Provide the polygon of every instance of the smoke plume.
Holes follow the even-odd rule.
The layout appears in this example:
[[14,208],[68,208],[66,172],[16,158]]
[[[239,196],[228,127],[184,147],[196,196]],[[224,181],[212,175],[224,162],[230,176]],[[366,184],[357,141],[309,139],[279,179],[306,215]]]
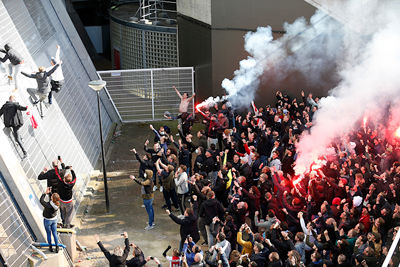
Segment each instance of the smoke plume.
[[[398,15],[400,11],[400,5],[394,1],[378,1],[372,0],[359,2],[353,1],[349,2],[348,8],[342,6],[340,10],[347,10],[347,25],[358,25],[349,32],[343,37],[352,36],[344,40],[347,45],[344,50],[350,56],[339,71],[341,82],[331,90],[329,96],[321,99],[318,110],[314,116],[313,121],[314,125],[310,134],[304,134],[297,145],[298,156],[295,169],[297,173],[302,173],[309,167],[316,158],[325,154],[329,144],[334,138],[347,135],[360,120],[367,114],[374,120],[389,116],[387,107],[397,107],[400,103],[399,99],[400,87],[400,34],[400,20]],[[398,121],[398,116],[395,112],[391,112],[391,121]],[[367,17],[369,21],[367,25],[359,23]]]
[[[250,32],[245,35],[245,50],[249,53],[248,57],[240,62],[240,68],[234,72],[233,80],[224,79],[222,85],[234,109],[248,108],[254,99],[261,80],[267,83],[270,77],[283,81],[291,71],[295,71],[304,75],[310,85],[320,85],[324,83],[324,75],[333,62],[336,70],[330,75],[335,77],[338,82],[336,87],[331,89],[328,96],[320,100],[319,109],[314,115],[312,131],[303,135],[297,145],[298,156],[296,162],[296,172],[300,173],[307,169],[315,159],[327,153],[327,148],[334,138],[347,135],[366,113],[378,120],[386,111],[386,107],[399,107],[400,79],[400,1],[392,0],[377,0],[327,1],[319,0],[325,2],[328,10],[339,10],[332,16],[318,10],[308,23],[303,17],[290,24],[284,24],[285,35],[274,41],[271,27],[259,27],[256,32]],[[399,121],[399,115],[391,112],[392,121]]]
[[342,25],[332,18],[318,10],[315,15],[311,18],[309,24],[304,17],[298,18],[293,24],[285,23],[283,27],[286,33],[279,39],[274,40],[271,27],[259,27],[256,32],[250,32],[245,35],[245,49],[249,54],[248,58],[240,61],[240,68],[234,72],[234,77],[232,80],[224,79],[221,86],[226,90],[229,100],[235,109],[247,109],[255,98],[256,92],[260,84],[260,78],[266,84],[270,78],[276,81],[282,81],[287,78],[290,72],[295,71],[302,74],[308,81],[310,85],[320,85],[324,82],[323,75],[326,69],[343,56],[343,43],[342,39],[343,33]]

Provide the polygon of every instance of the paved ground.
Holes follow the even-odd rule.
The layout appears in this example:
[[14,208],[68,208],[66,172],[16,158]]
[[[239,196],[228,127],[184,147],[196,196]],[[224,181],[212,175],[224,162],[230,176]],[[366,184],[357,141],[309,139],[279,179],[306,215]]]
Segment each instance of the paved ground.
[[[108,183],[110,200],[110,214],[105,213],[104,189],[102,180],[93,178],[88,185],[88,189],[93,189],[93,193],[86,196],[82,203],[75,220],[79,228],[77,238],[82,245],[87,247],[87,253],[79,253],[79,258],[75,266],[108,266],[94,239],[94,234],[99,234],[101,239],[107,248],[112,249],[118,245],[123,245],[123,239],[120,235],[124,230],[128,232],[130,242],[135,242],[144,252],[146,256],[153,255],[166,262],[161,255],[168,245],[177,248],[179,240],[179,227],[165,213],[161,208],[163,201],[162,193],[156,191],[154,203],[156,228],[149,231],[144,231],[148,218],[145,209],[141,207],[142,203],[139,186],[128,178],[129,174],[137,175],[138,163],[129,149],[135,147],[140,155],[143,151],[143,143],[148,138],[152,144],[154,136],[150,130],[148,124],[128,124],[123,126],[119,136],[114,137],[108,154],[107,171],[111,179]],[[172,127],[176,128],[176,122],[167,122]],[[162,123],[154,123],[155,128]],[[156,265],[152,262],[151,266]]]

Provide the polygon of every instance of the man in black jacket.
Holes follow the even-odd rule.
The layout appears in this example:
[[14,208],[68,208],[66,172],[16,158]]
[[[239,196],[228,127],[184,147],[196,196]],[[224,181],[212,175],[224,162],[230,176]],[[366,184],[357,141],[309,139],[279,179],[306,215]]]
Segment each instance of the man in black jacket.
[[[53,169],[49,170],[46,168],[39,174],[38,179],[39,180],[47,180],[47,187],[51,188],[51,193],[57,193],[58,191],[58,180],[57,172],[61,169],[57,166],[59,165],[59,160],[54,160],[52,163],[52,165]],[[65,165],[62,163],[61,162],[62,169],[65,169]]]
[[155,167],[150,155],[146,153],[141,159],[140,156],[137,152],[135,148],[134,148],[129,151],[134,152],[136,158],[139,162],[140,163],[139,172],[139,177],[143,177],[146,169],[147,170],[148,169],[153,171],[154,167]]
[[106,248],[105,248],[100,240],[98,235],[95,235],[96,241],[98,245],[102,251],[109,262],[109,266],[112,267],[125,267],[126,265],[126,259],[128,256],[130,250],[128,236],[127,232],[124,232],[123,234],[125,241],[124,239],[125,246],[124,250],[119,246],[115,247],[112,255]]
[[188,236],[192,236],[193,242],[197,243],[199,241],[200,237],[197,225],[197,210],[198,208],[197,197],[195,194],[193,197],[193,209],[189,208],[186,209],[184,213],[184,218],[182,219],[179,218],[173,214],[167,209],[166,212],[173,221],[178,224],[181,225],[180,230],[180,235],[181,239],[180,244],[180,252],[182,248],[185,241]]
[[17,76],[24,62],[22,57],[16,50],[12,48],[10,44],[6,43],[8,44],[5,44],[4,49],[0,49],[0,52],[5,53],[4,57],[0,59],[0,61],[4,63],[8,60],[10,61],[9,68],[9,73],[8,78],[15,81],[15,91],[18,89]]
[[209,248],[214,245],[213,243],[214,239],[211,231],[210,226],[214,217],[218,216],[220,220],[223,220],[224,213],[224,209],[222,205],[219,201],[215,199],[215,194],[212,190],[207,193],[207,200],[202,203],[200,207],[199,214],[199,216],[203,218],[204,220],[206,230],[207,234],[208,244]]
[[131,243],[130,246],[131,246],[133,250],[133,254],[131,259],[126,261],[126,266],[129,267],[140,267],[146,265],[147,262],[144,256],[144,254],[142,250],[136,245],[133,243]]
[[16,142],[17,142],[21,149],[24,155],[24,159],[27,155],[27,153],[23,146],[19,136],[18,134],[18,130],[22,127],[23,123],[22,111],[28,110],[27,109],[27,107],[22,107],[24,106],[19,105],[19,103],[15,101],[15,96],[11,95],[8,101],[4,104],[0,110],[0,118],[3,114],[4,124],[7,128],[12,128],[12,131]]

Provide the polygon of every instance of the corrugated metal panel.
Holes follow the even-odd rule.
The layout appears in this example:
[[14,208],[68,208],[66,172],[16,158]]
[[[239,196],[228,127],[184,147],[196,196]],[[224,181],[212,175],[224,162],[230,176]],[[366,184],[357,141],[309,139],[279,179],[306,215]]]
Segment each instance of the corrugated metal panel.
[[27,258],[25,253],[30,249],[30,246],[33,242],[28,230],[18,212],[3,182],[2,175],[0,171],[0,253],[7,266],[12,267],[18,267],[27,265]]

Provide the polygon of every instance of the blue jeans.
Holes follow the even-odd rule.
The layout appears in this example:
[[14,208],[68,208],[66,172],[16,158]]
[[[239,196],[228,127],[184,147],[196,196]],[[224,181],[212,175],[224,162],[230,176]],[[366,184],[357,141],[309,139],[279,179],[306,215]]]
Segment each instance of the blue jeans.
[[51,235],[52,233],[54,239],[54,243],[57,247],[58,245],[57,227],[57,220],[47,220],[45,217],[44,219],[44,225],[47,235],[47,240],[49,245],[51,245]]
[[153,199],[143,199],[143,202],[145,207],[148,214],[149,220],[149,225],[152,226],[154,221],[154,214],[153,203]]

